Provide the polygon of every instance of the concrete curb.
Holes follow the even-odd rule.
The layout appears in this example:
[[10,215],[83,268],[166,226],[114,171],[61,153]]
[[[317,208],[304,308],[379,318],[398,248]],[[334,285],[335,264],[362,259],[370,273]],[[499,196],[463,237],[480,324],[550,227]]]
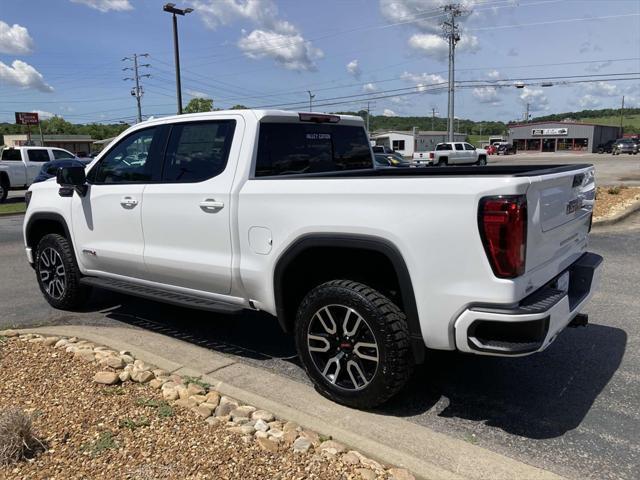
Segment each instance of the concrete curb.
[[594,220],[593,224],[593,228],[597,228],[616,224],[627,218],[634,213],[640,210],[640,200],[637,200],[628,207],[623,211],[610,218],[606,218],[599,220]]
[[355,410],[335,404],[316,393],[312,387],[244,363],[240,363],[225,355],[157,333],[134,328],[83,326],[54,326],[26,329],[20,332],[47,334],[61,336],[75,336],[119,350],[129,350],[142,360],[174,373],[200,377],[222,393],[259,408],[271,411],[277,416],[292,421],[353,447],[364,454],[381,462],[405,468],[413,472],[419,478],[434,480],[488,479],[509,480],[516,478],[555,480],[563,478],[555,474],[526,464],[461,440],[456,439],[394,416]]

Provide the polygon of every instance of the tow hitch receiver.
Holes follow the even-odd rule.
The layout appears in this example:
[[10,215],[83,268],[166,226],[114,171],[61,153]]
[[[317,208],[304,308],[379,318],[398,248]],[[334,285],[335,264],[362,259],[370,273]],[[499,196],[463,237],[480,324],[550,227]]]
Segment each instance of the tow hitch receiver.
[[586,327],[589,321],[588,316],[588,314],[580,313],[569,323],[569,325],[568,326],[573,328],[582,327]]

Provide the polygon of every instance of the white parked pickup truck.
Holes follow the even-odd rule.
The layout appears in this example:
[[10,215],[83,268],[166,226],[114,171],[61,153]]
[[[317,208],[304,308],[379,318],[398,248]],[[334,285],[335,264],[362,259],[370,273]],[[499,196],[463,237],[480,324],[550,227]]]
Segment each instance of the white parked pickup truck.
[[483,166],[487,164],[487,152],[483,149],[477,149],[471,144],[464,142],[446,142],[437,144],[434,151],[428,152],[416,152],[413,156],[414,163],[418,165],[436,165],[440,166],[468,164],[469,165],[479,165]]
[[61,159],[78,159],[75,155],[68,151],[60,148],[44,147],[30,147],[5,148],[1,150],[0,159],[0,203],[5,201],[10,189],[14,189],[27,188],[38,174],[43,164],[52,160]]
[[409,377],[414,365],[424,361],[426,348],[459,351],[482,355],[519,356],[544,350],[569,325],[585,324],[586,316],[579,313],[598,285],[601,257],[587,250],[594,196],[594,171],[591,165],[452,167],[425,169],[374,169],[372,151],[360,117],[261,110],[232,110],[177,116],[139,123],[122,134],[86,168],[70,167],[59,169],[57,182],[41,182],[30,187],[24,226],[25,249],[43,295],[52,306],[62,309],[80,309],[92,286],[191,307],[221,312],[259,309],[277,317],[284,331],[294,333],[301,361],[320,393],[343,404],[361,408],[376,406],[398,393]]

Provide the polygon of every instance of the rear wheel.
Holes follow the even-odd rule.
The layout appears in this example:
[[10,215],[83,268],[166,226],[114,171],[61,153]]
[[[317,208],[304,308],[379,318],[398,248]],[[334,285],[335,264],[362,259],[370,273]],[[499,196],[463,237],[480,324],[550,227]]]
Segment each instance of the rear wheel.
[[448,164],[448,159],[446,158],[440,158],[437,164],[439,166],[447,166]]
[[73,310],[82,307],[86,302],[90,293],[90,288],[80,284],[81,275],[70,243],[66,238],[58,234],[48,234],[41,239],[37,247],[35,262],[35,267],[38,283],[41,291],[48,303],[53,307],[58,309]]
[[296,325],[296,343],[300,359],[319,393],[332,400],[354,408],[372,408],[385,402],[398,392],[410,377],[413,365],[410,352],[409,335],[405,316],[399,308],[382,294],[363,284],[347,280],[334,280],[314,288],[303,300],[297,312]]
[[10,186],[8,182],[4,178],[0,178],[0,203],[4,203],[7,198]]
[[481,156],[476,163],[477,165],[482,166],[486,165],[487,164],[487,160],[485,156]]

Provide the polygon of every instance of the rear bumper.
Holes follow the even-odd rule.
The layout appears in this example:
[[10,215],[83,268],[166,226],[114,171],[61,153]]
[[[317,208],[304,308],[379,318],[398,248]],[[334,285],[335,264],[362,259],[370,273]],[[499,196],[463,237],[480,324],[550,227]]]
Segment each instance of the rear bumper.
[[[601,269],[602,257],[593,253],[586,253],[566,270],[547,284],[515,305],[475,305],[468,308],[455,321],[456,349],[469,353],[504,356],[521,356],[544,350],[577,315],[599,285]],[[568,289],[562,290],[557,289],[556,280],[566,273],[569,275]]]

